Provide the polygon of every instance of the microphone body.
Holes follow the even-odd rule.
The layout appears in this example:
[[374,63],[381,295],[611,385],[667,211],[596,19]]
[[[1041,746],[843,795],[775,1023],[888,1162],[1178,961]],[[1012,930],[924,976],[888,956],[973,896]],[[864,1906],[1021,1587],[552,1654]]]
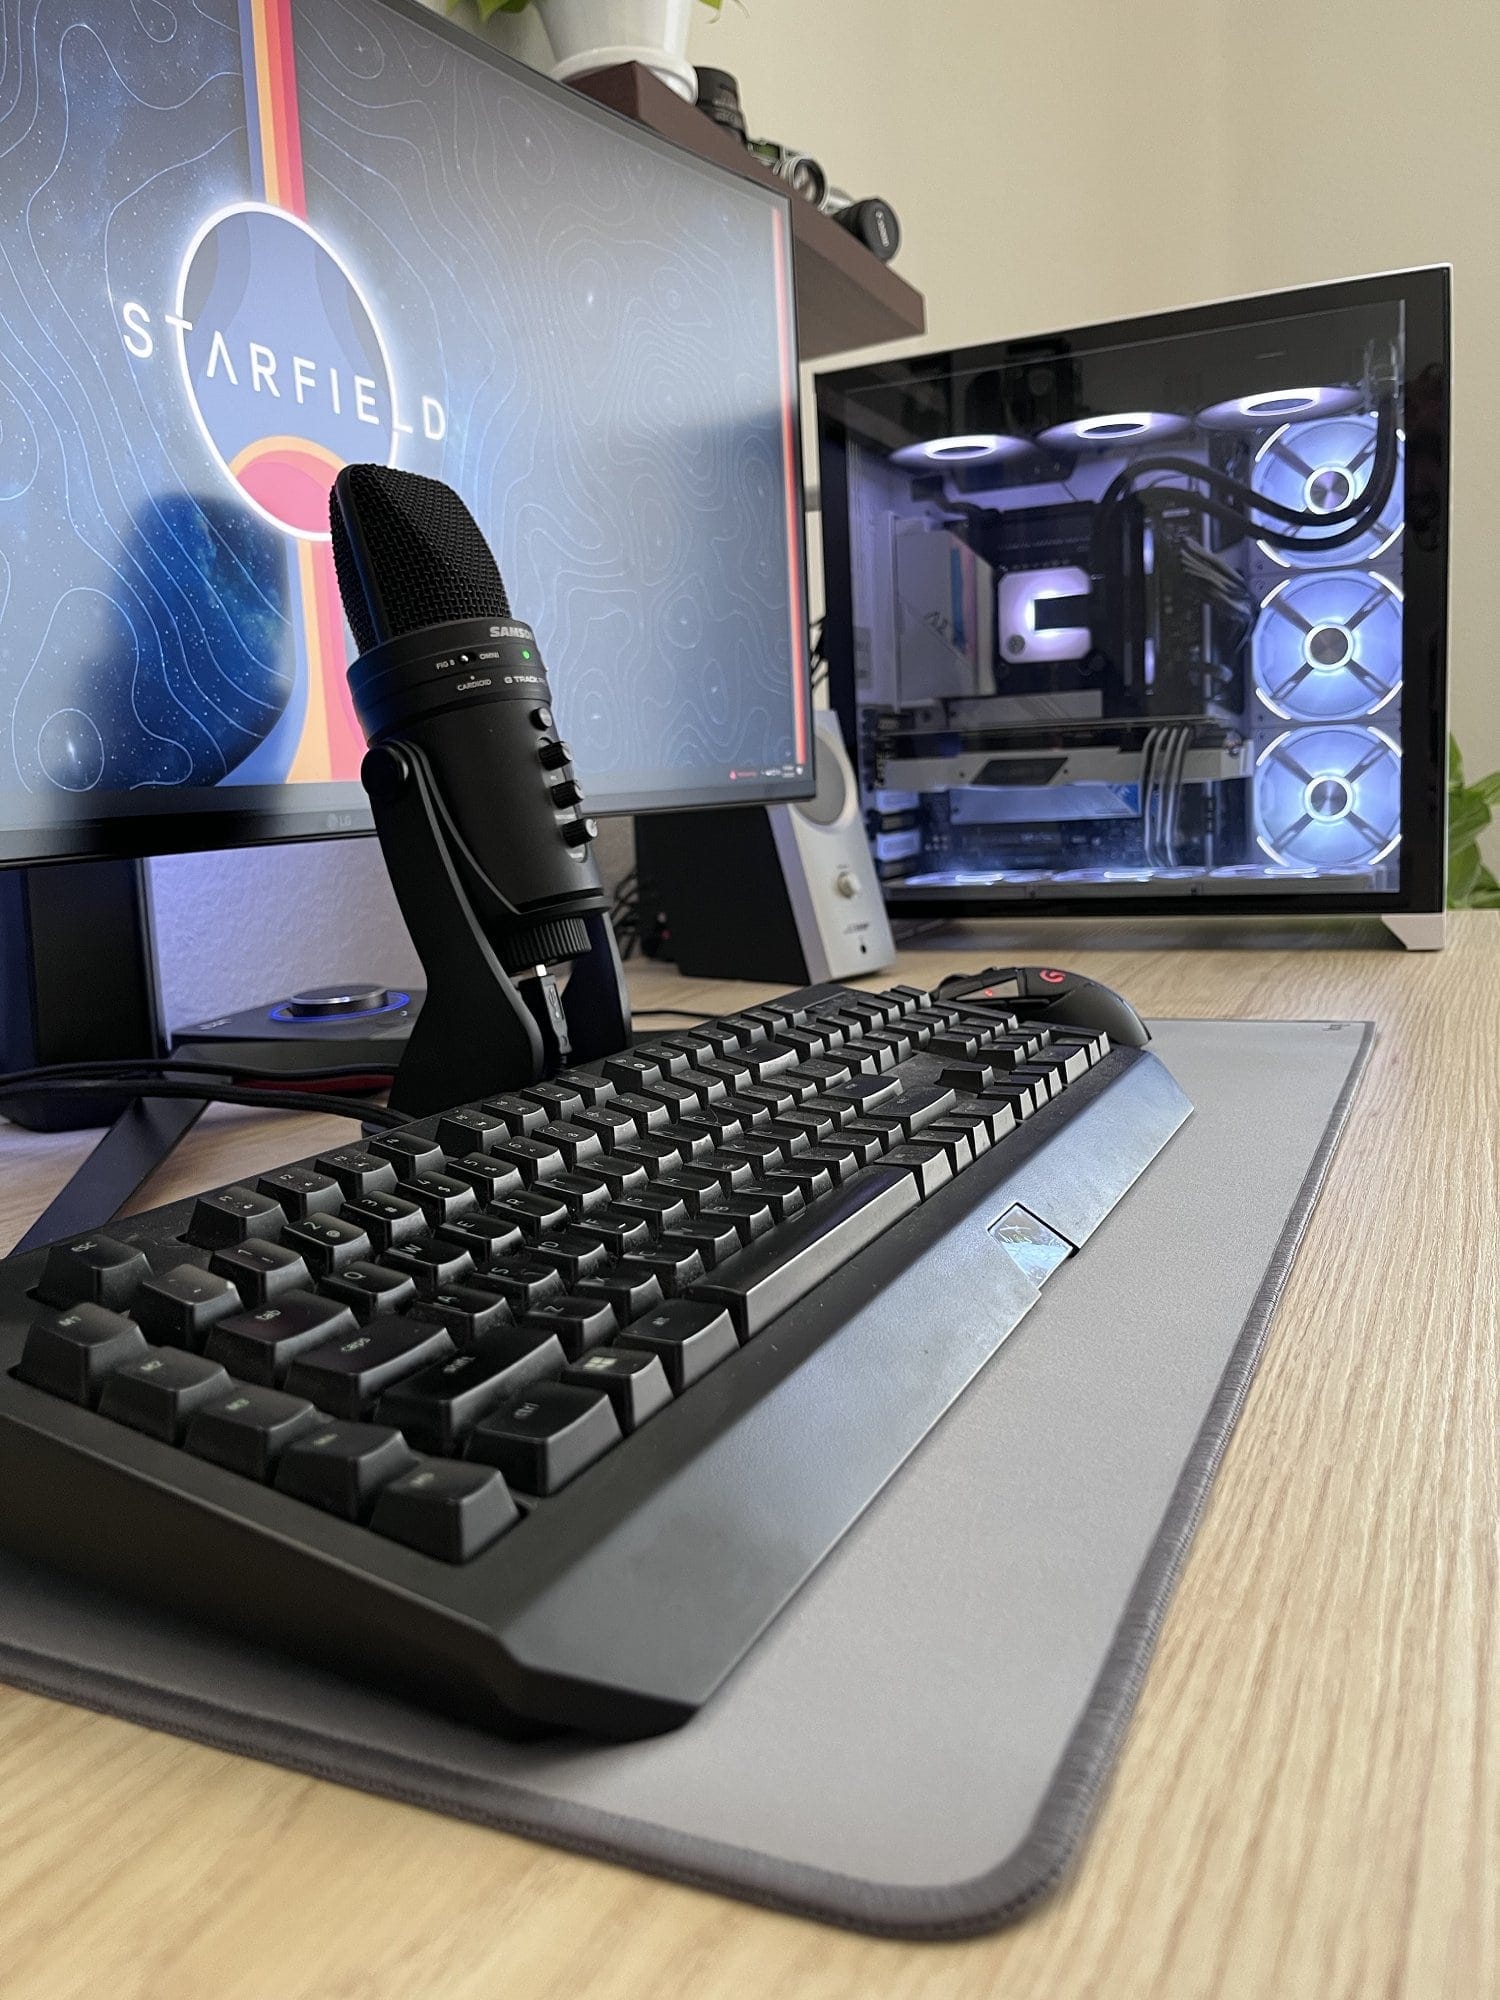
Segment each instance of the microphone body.
[[[629,1009],[604,893],[591,852],[598,827],[582,812],[582,790],[554,721],[546,673],[533,629],[514,615],[493,556],[462,500],[442,483],[380,466],[350,466],[340,473],[330,501],[334,551],[344,605],[361,654],[348,672],[352,698],[369,746],[361,773],[398,901],[428,978],[428,993],[398,1071],[391,1101],[416,1115],[536,1081],[567,1060],[609,1054],[628,1041]],[[572,967],[564,994],[552,972]]]
[[363,655],[349,671],[351,695],[370,748],[365,779],[367,789],[387,787],[397,745],[424,758],[464,884],[507,972],[576,957],[588,947],[578,917],[608,907],[590,850],[595,827],[578,809],[582,794],[553,722],[550,690],[533,631],[514,618],[452,622],[394,638]]

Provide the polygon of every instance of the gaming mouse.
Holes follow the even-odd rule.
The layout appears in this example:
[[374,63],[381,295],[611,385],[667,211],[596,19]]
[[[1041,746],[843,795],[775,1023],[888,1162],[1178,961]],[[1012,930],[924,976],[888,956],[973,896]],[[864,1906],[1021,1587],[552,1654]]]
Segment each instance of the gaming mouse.
[[1088,976],[1052,967],[989,968],[979,973],[950,976],[939,985],[935,996],[948,1001],[969,997],[1013,1002],[1016,1011],[1026,1020],[1107,1032],[1115,1045],[1142,1048],[1150,1041],[1149,1031],[1129,1003],[1118,993]]

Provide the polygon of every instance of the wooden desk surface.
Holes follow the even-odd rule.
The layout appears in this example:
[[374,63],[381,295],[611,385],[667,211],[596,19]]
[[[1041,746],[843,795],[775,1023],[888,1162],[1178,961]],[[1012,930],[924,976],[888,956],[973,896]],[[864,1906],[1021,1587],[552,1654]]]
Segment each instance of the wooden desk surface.
[[[625,1996],[1081,2000],[1484,2000],[1500,1991],[1500,1675],[1497,1333],[1500,1316],[1500,917],[1468,915],[1441,957],[1378,951],[1093,949],[1099,934],[1061,929],[1028,955],[1073,960],[1159,1015],[1374,1016],[1381,1037],[1167,1621],[1115,1779],[1072,1884],[1026,1923],[975,1943],[904,1946],[845,1936],[0,1688],[0,1990],[11,2000],[503,2000],[625,2000]],[[224,1113],[198,1130],[150,1192],[155,1202],[308,1151],[345,1126]],[[83,1149],[77,1139],[42,1139],[0,1131],[0,1234],[9,1243]],[[646,968],[633,979],[639,1004],[721,1011],[772,990],[691,982]],[[917,984],[996,958],[978,927],[954,949],[908,953],[898,975]]]

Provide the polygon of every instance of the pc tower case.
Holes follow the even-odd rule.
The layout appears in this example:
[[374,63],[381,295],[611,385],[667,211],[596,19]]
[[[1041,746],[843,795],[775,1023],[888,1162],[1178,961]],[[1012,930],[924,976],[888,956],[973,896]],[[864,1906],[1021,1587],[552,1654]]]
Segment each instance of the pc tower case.
[[1449,286],[1446,269],[1428,269],[841,371],[818,380],[831,695],[857,756],[862,806],[889,908],[900,915],[1061,914],[1079,910],[1380,914],[1409,946],[1440,944],[1444,895]]

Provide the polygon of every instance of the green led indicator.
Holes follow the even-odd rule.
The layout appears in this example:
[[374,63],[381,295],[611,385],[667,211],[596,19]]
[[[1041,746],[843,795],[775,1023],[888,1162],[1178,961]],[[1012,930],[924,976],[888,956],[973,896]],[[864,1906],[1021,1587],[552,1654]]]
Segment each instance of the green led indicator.
[[522,648],[521,653],[522,660],[530,660],[533,656],[531,649],[526,648]]

